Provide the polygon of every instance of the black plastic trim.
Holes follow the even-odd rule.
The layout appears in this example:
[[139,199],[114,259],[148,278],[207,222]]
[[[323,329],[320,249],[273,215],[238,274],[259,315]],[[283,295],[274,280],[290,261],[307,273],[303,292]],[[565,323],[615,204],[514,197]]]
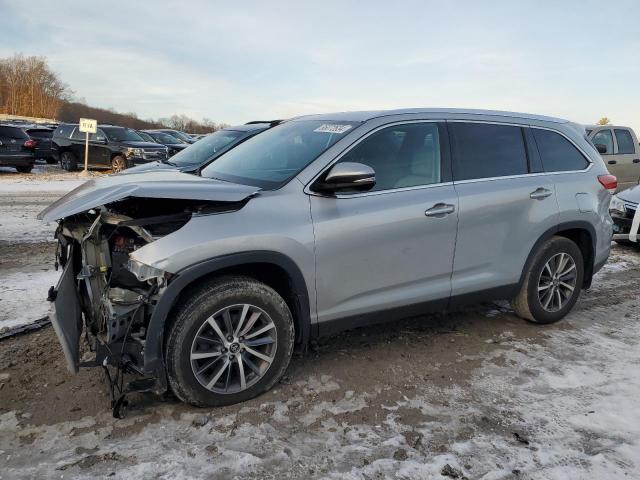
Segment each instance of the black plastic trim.
[[263,263],[275,265],[287,272],[295,290],[296,305],[298,322],[297,343],[307,345],[311,332],[311,318],[307,285],[299,268],[293,260],[281,253],[269,251],[251,251],[217,257],[189,266],[175,274],[157,303],[149,323],[144,351],[144,372],[159,375],[164,375],[163,349],[166,322],[169,314],[180,294],[186,287],[199,278],[226,268],[258,263]]

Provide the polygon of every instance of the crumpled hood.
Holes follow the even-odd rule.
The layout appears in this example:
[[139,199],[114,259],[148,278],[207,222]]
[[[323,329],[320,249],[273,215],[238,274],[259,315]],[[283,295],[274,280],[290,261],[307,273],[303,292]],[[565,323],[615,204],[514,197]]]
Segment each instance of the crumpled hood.
[[45,221],[57,220],[128,197],[184,199],[230,202],[239,202],[257,193],[260,188],[215,180],[178,172],[164,170],[125,175],[109,175],[89,180],[56,201],[44,210],[38,214],[38,218]]
[[640,185],[638,185],[622,191],[616,194],[620,199],[636,203],[640,203]]

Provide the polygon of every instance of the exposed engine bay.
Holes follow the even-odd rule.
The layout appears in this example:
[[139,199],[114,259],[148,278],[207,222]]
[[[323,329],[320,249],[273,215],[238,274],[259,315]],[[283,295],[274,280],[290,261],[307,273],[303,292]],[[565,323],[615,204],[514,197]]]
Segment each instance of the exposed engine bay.
[[[204,200],[141,198],[130,197],[61,219],[56,232],[58,243],[56,263],[65,269],[56,290],[52,287],[49,297],[55,304],[56,318],[53,323],[64,350],[71,371],[77,372],[79,367],[103,366],[112,387],[112,406],[123,399],[123,373],[148,374],[144,368],[144,350],[148,324],[156,304],[171,279],[171,274],[143,264],[130,258],[131,253],[181,228],[195,215],[207,215],[233,211],[242,207],[245,202],[220,202]],[[166,388],[165,378],[147,378],[133,390],[140,391],[152,390],[158,392]],[[80,359],[80,340],[83,335],[90,353]],[[115,367],[115,374],[110,373],[106,366]]]

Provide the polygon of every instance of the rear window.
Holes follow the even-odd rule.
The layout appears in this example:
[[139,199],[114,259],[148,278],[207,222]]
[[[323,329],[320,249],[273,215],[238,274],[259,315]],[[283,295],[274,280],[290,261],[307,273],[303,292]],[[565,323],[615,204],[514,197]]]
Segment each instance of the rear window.
[[454,167],[454,180],[462,180],[488,178],[524,174],[528,173],[528,166],[522,130],[520,127],[503,125],[476,123],[450,122],[449,127],[452,139],[452,146],[455,154]]
[[624,129],[614,129],[615,134],[618,146],[618,154],[631,154],[635,153],[635,148],[632,136],[628,130]]
[[8,126],[0,126],[0,137],[6,138],[21,139],[26,139],[28,138],[27,134],[23,132],[20,128]]
[[563,136],[553,131],[532,128],[545,172],[552,172],[582,170],[588,166],[588,162],[579,150]]
[[50,130],[46,129],[30,129],[26,132],[30,137],[35,138],[51,138],[53,134],[54,133]]

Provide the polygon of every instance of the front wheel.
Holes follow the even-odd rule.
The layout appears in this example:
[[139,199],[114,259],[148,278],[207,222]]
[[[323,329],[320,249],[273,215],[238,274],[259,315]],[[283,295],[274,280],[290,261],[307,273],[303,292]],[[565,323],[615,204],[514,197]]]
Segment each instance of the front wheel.
[[513,309],[521,317],[535,323],[546,324],[558,321],[568,314],[577,301],[583,283],[584,269],[584,260],[580,249],[574,242],[564,237],[551,237],[537,252],[525,277],[519,293],[512,302]]
[[61,154],[60,160],[60,164],[61,168],[65,170],[70,172],[72,171],[76,171],[78,167],[77,162],[75,155],[72,152],[66,151]]
[[118,173],[126,169],[128,166],[127,160],[122,156],[120,155],[116,155],[111,161],[111,167],[113,173]]
[[283,375],[291,358],[294,342],[294,327],[291,312],[282,297],[270,287],[249,277],[229,276],[213,280],[196,291],[179,307],[175,321],[169,329],[165,354],[167,373],[171,388],[179,399],[196,406],[219,406],[233,404],[250,399],[270,389]]

